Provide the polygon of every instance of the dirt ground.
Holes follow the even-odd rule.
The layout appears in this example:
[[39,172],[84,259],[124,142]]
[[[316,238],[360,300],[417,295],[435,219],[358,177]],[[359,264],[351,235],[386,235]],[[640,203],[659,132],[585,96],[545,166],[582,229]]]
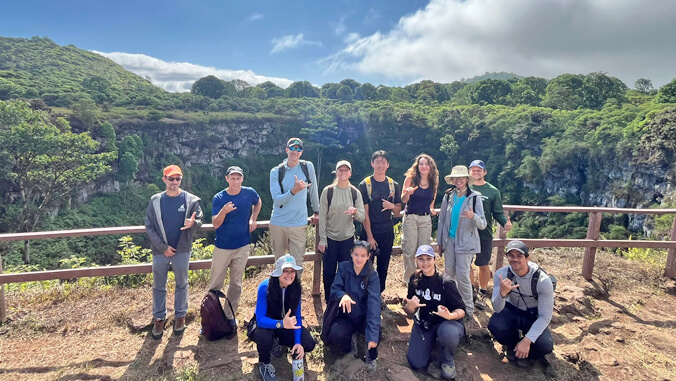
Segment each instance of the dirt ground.
[[[182,336],[173,336],[170,321],[161,340],[154,340],[148,335],[151,316],[151,288],[121,289],[85,289],[67,294],[54,291],[37,294],[30,292],[8,294],[9,321],[0,326],[0,380],[259,380],[256,346],[246,337],[243,323],[253,315],[257,285],[273,269],[269,265],[245,280],[241,306],[237,315],[240,325],[238,334],[234,339],[210,342],[199,336],[199,303],[205,290],[197,286],[191,287],[187,329]],[[558,278],[554,317],[551,324],[555,345],[554,353],[547,356],[550,366],[536,365],[527,371],[508,364],[498,344],[494,344],[486,328],[492,310],[478,311],[468,329],[468,335],[456,354],[457,380],[676,380],[676,287],[674,281],[662,277],[662,269],[621,258],[611,253],[597,252],[594,280],[588,283],[580,275],[583,251],[578,249],[537,249],[531,257]],[[383,334],[376,372],[368,373],[361,362],[325,347],[318,338],[324,305],[323,298],[309,296],[312,269],[310,264],[303,275],[305,295],[302,306],[306,324],[318,341],[317,348],[306,356],[306,380],[432,380],[439,374],[429,374],[426,370],[414,373],[408,368],[405,356],[412,321],[403,312],[400,301],[405,292],[405,284],[399,280],[403,271],[401,256],[393,258],[385,296],[387,307],[383,312]],[[284,357],[272,360],[282,381],[291,379],[290,359]],[[169,292],[167,304],[172,315],[173,298]]]

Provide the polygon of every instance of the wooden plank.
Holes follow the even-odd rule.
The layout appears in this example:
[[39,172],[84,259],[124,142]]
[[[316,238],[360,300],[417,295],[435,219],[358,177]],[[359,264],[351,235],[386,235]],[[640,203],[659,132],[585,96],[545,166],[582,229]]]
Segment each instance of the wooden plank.
[[317,255],[317,259],[313,265],[313,272],[312,295],[315,296],[320,295],[321,282],[322,276],[322,263],[321,259],[323,254],[319,254],[318,247],[319,241],[320,241],[318,225],[315,225],[315,245],[314,250]]
[[618,214],[644,214],[653,215],[676,214],[676,209],[640,209],[618,208],[594,207],[561,206],[536,206],[514,205],[503,205],[505,211],[541,212],[545,213],[549,212],[566,213],[590,213],[594,212]]
[[[671,247],[673,248],[669,248],[668,253],[664,276],[670,278],[676,278],[676,247]],[[675,217],[672,225],[672,229],[670,239],[672,241],[676,241],[676,217]]]
[[[2,324],[5,320],[7,315],[6,302],[5,295],[4,284],[0,284],[0,324]],[[2,275],[2,257],[0,254],[0,275]]]
[[[494,273],[499,269],[503,267],[503,260],[505,252],[504,245],[500,245],[495,248],[496,252],[494,259],[493,272]],[[507,231],[498,223],[498,238],[501,240],[506,240],[507,236]],[[505,209],[504,214],[509,218],[509,213]],[[493,244],[495,247],[495,239]]]
[[[602,212],[591,212],[589,216],[587,239],[598,240],[600,232],[600,228],[602,219]],[[591,280],[592,276],[595,258],[596,251],[596,247],[589,247],[585,249],[585,253],[583,261],[583,266],[582,273],[583,277],[587,280]]]

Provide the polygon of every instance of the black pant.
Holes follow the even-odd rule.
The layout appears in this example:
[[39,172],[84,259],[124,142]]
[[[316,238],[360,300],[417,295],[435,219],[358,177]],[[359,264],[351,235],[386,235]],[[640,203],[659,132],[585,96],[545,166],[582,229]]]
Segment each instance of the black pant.
[[337,271],[337,267],[340,262],[348,261],[350,258],[350,251],[354,243],[354,239],[350,238],[342,241],[335,241],[327,237],[327,245],[323,257],[323,280],[325,296],[325,300],[328,304],[330,297],[330,290]]
[[[493,314],[489,321],[488,329],[497,341],[505,346],[512,351],[523,337],[520,331],[525,335],[537,319],[537,313],[531,313],[519,309],[511,304],[506,303],[504,308],[501,312]],[[549,328],[546,328],[535,342],[531,343],[528,359],[538,359],[553,351],[553,340]]]
[[382,233],[373,233],[373,237],[377,243],[380,253],[376,256],[372,256],[379,277],[381,294],[382,294],[385,289],[386,279],[388,274],[388,270],[391,257],[394,238],[394,231],[390,230]]
[[[328,338],[329,344],[338,345],[345,353],[349,353],[351,349],[351,337],[353,333],[358,332],[364,333],[365,329],[365,320],[355,324],[346,314],[342,314],[336,318],[333,323]],[[377,359],[378,354],[377,347],[368,350],[369,359]],[[382,337],[382,328],[379,333],[378,345]],[[367,343],[367,349],[368,347],[368,341]]]
[[[268,329],[257,327],[253,335],[253,340],[257,345],[260,362],[266,364],[270,363],[271,351],[273,347],[275,337],[279,339],[279,344],[290,348],[295,345],[295,330],[282,328],[278,329]],[[314,348],[316,344],[308,329],[302,326],[301,331],[301,344],[305,353],[311,352]]]

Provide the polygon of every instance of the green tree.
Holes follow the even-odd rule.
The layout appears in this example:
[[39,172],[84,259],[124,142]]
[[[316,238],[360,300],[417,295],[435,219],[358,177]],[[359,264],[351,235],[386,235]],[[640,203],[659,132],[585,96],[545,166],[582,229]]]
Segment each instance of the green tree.
[[660,88],[657,96],[656,101],[660,103],[676,103],[676,78],[669,83]]
[[373,101],[377,100],[377,88],[373,85],[369,83],[365,83],[359,86],[355,92],[354,99],[359,100]]
[[133,180],[135,176],[138,171],[138,161],[136,157],[130,152],[125,152],[123,156],[121,157],[118,169],[118,179],[124,183],[128,183]]
[[360,83],[353,79],[349,78],[347,79],[345,79],[339,82],[340,85],[344,85],[349,87],[352,92],[356,91],[356,90],[360,85]]
[[118,149],[116,145],[116,134],[115,130],[112,125],[112,124],[106,121],[101,126],[101,136],[104,140],[104,150],[107,152],[112,152],[117,153]]
[[353,93],[350,87],[349,87],[345,85],[341,85],[336,92],[337,98],[339,100],[342,102],[352,102],[353,98]]
[[634,86],[636,90],[644,94],[649,94],[654,89],[651,80],[643,78],[638,78],[635,82]]
[[543,105],[557,109],[568,110],[572,110],[576,109],[583,104],[584,95],[582,90],[584,77],[581,75],[563,74],[551,80],[547,86],[545,96],[543,100]]
[[201,78],[194,82],[191,88],[191,93],[193,94],[205,96],[215,99],[217,99],[224,95],[226,91],[226,82],[212,75],[210,75],[205,77]]
[[78,119],[90,130],[98,123],[98,108],[93,100],[86,96],[76,102],[72,105],[73,115]]
[[[29,232],[34,230],[51,207],[69,195],[78,185],[93,181],[110,170],[109,164],[116,156],[113,152],[96,153],[99,144],[87,133],[77,134],[72,132],[66,120],[61,117],[54,125],[43,112],[32,110],[27,103],[0,102],[0,155],[9,166],[8,171],[0,173],[10,185],[9,193],[16,195],[21,205],[22,213],[13,231]],[[24,262],[30,264],[30,241],[25,241]]]
[[308,81],[298,81],[293,83],[287,88],[288,98],[304,98],[306,97],[311,98],[319,98],[320,96],[319,90]]

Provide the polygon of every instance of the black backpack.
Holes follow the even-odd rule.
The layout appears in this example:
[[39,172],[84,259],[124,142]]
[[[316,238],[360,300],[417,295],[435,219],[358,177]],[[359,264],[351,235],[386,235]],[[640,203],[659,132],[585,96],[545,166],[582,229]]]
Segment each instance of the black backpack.
[[[557,278],[553,275],[547,273],[543,268],[539,267],[533,274],[531,281],[531,291],[535,300],[539,299],[538,298],[537,284],[540,276],[540,272],[542,272],[549,277],[552,283],[553,288],[553,292],[555,292],[557,284]],[[513,283],[515,280],[515,275],[508,266],[508,272],[507,276]]]
[[[280,188],[282,194],[284,191],[282,183],[285,176],[286,168],[285,164],[282,163],[277,166],[278,170],[278,181]],[[303,160],[299,160],[299,163],[304,174],[306,178],[308,184],[311,184],[308,168],[307,161]],[[283,209],[283,205],[279,207]]]
[[231,339],[236,333],[235,327],[232,324],[226,317],[219,298],[224,298],[227,303],[234,317],[234,311],[230,302],[220,290],[210,290],[202,300],[200,310],[202,330],[202,334],[209,340],[218,340],[224,337]]
[[[327,211],[329,207],[330,208],[335,187],[335,185],[330,185],[328,189],[327,190]],[[350,185],[351,192],[353,204],[353,206],[356,206],[356,201],[358,196],[357,192],[358,192],[357,188],[352,185]]]

